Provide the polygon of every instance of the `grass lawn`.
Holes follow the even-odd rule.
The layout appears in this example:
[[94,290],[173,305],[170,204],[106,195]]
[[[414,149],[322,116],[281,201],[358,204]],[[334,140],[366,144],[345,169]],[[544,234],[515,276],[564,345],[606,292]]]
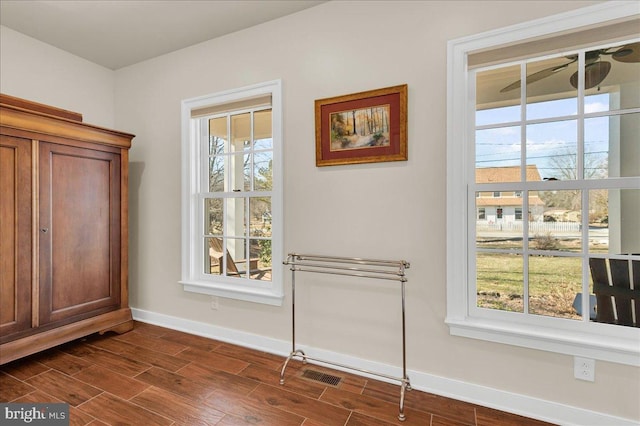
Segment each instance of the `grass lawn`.
[[[581,292],[581,258],[575,258],[541,256],[530,256],[529,261],[529,312],[535,314],[574,319],[582,319],[571,306],[577,293]],[[477,280],[478,306],[488,308],[519,312],[523,312],[523,259],[521,255],[509,254],[477,253]]]

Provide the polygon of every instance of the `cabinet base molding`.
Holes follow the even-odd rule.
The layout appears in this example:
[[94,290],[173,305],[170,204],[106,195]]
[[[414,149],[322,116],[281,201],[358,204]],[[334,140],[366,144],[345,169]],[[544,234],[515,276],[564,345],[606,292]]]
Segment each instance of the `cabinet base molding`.
[[12,361],[79,338],[87,336],[94,333],[104,333],[108,331],[113,331],[120,334],[129,331],[133,328],[133,322],[130,308],[125,308],[103,314],[34,335],[0,345],[0,365],[7,363]]

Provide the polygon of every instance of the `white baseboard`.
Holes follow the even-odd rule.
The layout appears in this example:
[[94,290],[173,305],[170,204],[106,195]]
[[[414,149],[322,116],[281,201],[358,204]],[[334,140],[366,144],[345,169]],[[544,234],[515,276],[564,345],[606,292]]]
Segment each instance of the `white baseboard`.
[[[639,426],[640,422],[613,416],[606,414],[523,395],[412,370],[407,370],[412,388],[423,391],[491,408],[561,425],[590,426]],[[291,342],[266,337],[259,335],[143,310],[131,308],[135,320],[214,339],[286,357],[291,352]],[[339,364],[347,365],[393,377],[402,377],[402,368],[334,352],[300,345],[295,349],[303,349],[307,355]],[[386,379],[376,376],[370,376],[382,380]],[[357,372],[352,372],[356,374],[367,375]]]

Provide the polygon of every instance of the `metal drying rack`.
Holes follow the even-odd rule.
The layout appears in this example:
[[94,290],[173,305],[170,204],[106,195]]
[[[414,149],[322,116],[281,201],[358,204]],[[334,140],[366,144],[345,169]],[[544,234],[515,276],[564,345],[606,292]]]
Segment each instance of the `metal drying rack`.
[[[405,320],[405,285],[407,281],[404,270],[410,267],[409,262],[402,260],[380,260],[314,255],[308,255],[296,253],[289,253],[284,265],[290,265],[292,276],[292,350],[285,362],[280,374],[280,384],[283,385],[285,381],[284,376],[289,361],[294,358],[300,358],[304,364],[309,360],[331,365],[400,382],[399,421],[405,421],[404,406],[405,392],[411,389],[409,378],[406,369]],[[396,377],[307,356],[303,350],[296,348],[295,321],[295,296],[296,272],[306,272],[324,274],[342,275],[382,280],[391,280],[400,282],[401,290],[402,344],[402,377]]]

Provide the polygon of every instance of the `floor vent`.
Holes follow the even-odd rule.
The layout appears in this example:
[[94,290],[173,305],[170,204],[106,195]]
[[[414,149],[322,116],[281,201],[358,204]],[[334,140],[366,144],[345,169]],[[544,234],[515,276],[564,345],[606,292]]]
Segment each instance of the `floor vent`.
[[302,372],[302,377],[319,382],[333,386],[337,386],[341,382],[341,377],[329,374],[323,373],[319,371],[307,369]]

